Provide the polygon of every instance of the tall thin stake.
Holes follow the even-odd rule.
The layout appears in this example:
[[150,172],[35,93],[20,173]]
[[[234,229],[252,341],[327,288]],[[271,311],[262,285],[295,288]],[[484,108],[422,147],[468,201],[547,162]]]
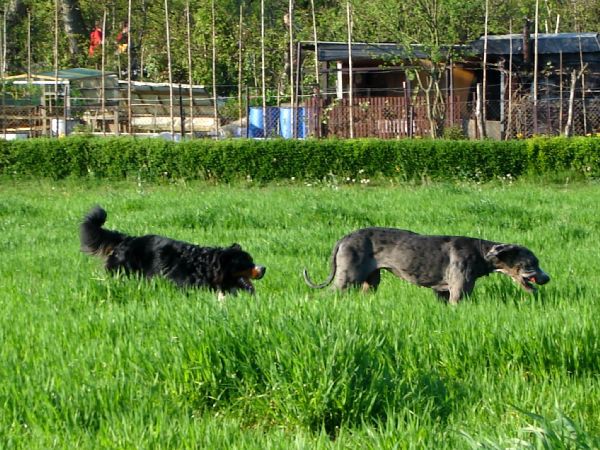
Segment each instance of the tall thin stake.
[[563,121],[563,109],[564,95],[563,90],[564,92],[563,81],[563,55],[562,50],[559,53],[559,96],[560,100],[559,105],[559,129],[562,133]]
[[[127,70],[128,78],[127,89],[128,125],[128,133],[131,134],[133,129],[132,122],[132,47],[132,41],[131,37],[132,31],[131,25],[132,5],[132,0],[128,0],[127,28],[127,64],[128,68]],[[118,131],[118,122],[116,125]]]
[[481,96],[482,110],[481,108],[482,133],[481,137],[484,138],[487,136],[486,115],[487,95],[486,97],[487,87],[487,67],[488,45],[488,35],[489,13],[489,0],[486,0],[485,5],[484,37],[483,71],[482,89]]
[[291,115],[291,123],[292,137],[296,137],[295,114],[295,93],[294,70],[294,46],[293,42],[294,36],[293,32],[294,14],[294,4],[293,0],[289,0],[288,8],[289,20],[289,52],[290,74],[290,93]]
[[0,70],[1,70],[3,77],[7,67],[6,61],[7,51],[7,43],[6,22],[7,24],[6,15],[6,11],[3,11],[2,16],[2,31],[0,36],[1,42],[0,54],[1,60],[1,66]]
[[102,125],[102,131],[105,136],[106,132],[105,111],[106,97],[105,74],[106,51],[105,46],[105,32],[106,28],[107,12],[106,7],[104,10],[102,26],[101,54],[101,103]]
[[265,19],[264,4],[264,0],[261,0],[261,72],[262,94],[262,119],[263,137],[267,137],[267,133],[266,94],[266,75],[265,48]]
[[243,72],[242,68],[243,62],[243,3],[240,3],[239,16],[239,22],[238,45],[238,114],[239,124],[241,128],[243,115],[242,94],[242,87],[243,79],[242,81]]
[[165,18],[165,29],[166,33],[167,55],[168,74],[169,88],[169,102],[170,124],[171,137],[174,139],[175,132],[174,121],[174,96],[173,91],[172,68],[171,54],[170,35],[169,13],[168,6],[168,0],[164,0]]
[[54,89],[55,98],[54,105],[54,110],[53,112],[55,116],[56,135],[59,135],[58,107],[58,44],[59,22],[59,0],[55,0],[54,35]]
[[217,56],[216,47],[216,27],[215,23],[216,19],[215,4],[214,0],[212,0],[211,3],[212,25],[212,75],[213,97],[213,112],[214,116],[215,136],[217,139],[219,132],[218,110],[217,97],[216,70],[216,60]]
[[582,46],[581,41],[581,37],[578,37],[579,53],[581,72],[580,71],[581,83],[581,97],[583,124],[583,129],[584,135],[587,135],[588,130],[587,129],[587,111],[586,106],[585,83],[585,68],[583,58]]
[[534,63],[533,86],[533,111],[534,133],[537,134],[538,128],[538,70],[539,56],[538,52],[539,36],[539,0],[536,0],[535,7],[535,20],[534,43]]
[[192,52],[191,29],[190,4],[188,0],[186,7],[187,38],[188,62],[189,88],[189,109],[190,131],[190,137],[194,139],[194,106],[193,83],[193,75]]
[[[31,31],[31,11],[32,10],[28,9],[27,14],[27,83],[29,95],[32,95],[32,87],[31,68],[32,64]],[[33,126],[32,117],[30,114],[29,121],[29,133],[30,137],[33,137]]]
[[31,75],[32,57],[31,34],[31,11],[32,10],[28,9],[27,14],[27,78],[28,88],[31,89]]
[[512,137],[512,133],[511,129],[512,125],[512,107],[513,109],[512,101],[513,97],[512,84],[513,55],[512,29],[512,18],[509,22],[509,30],[510,40],[509,59],[508,82],[508,120],[506,138]]
[[320,86],[319,66],[318,51],[317,27],[316,22],[315,9],[314,0],[311,0],[311,10],[313,30],[314,49],[315,69],[315,81],[317,86]]
[[352,138],[354,137],[353,102],[353,71],[352,48],[352,17],[351,6],[349,1],[347,1],[347,20],[348,42],[348,54],[349,76],[349,137]]
[[2,18],[2,28],[0,36],[1,41],[0,56],[0,81],[2,85],[0,94],[1,96],[1,111],[2,133],[5,140],[6,140],[6,122],[5,99],[5,64],[6,54],[4,50],[6,46],[6,35],[5,31],[6,27],[6,13],[7,12],[3,11]]

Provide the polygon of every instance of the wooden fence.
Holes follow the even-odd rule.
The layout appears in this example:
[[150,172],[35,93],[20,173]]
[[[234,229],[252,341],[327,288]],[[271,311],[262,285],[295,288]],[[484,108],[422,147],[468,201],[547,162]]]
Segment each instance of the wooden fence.
[[[430,135],[430,123],[424,98],[419,97],[415,100],[410,101],[405,97],[354,97],[352,112],[354,137],[398,138]],[[317,97],[313,97],[305,100],[305,117],[308,134],[315,137],[335,137],[346,138],[350,137],[350,104],[348,98],[336,99]],[[453,105],[446,104],[446,126],[461,125],[461,110],[455,98]]]

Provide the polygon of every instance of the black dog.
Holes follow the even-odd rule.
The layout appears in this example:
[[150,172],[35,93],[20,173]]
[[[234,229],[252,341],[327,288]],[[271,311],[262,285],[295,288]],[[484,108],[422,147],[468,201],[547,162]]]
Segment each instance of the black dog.
[[527,292],[532,292],[535,288],[533,283],[541,285],[548,283],[551,278],[540,268],[538,258],[528,249],[520,245],[500,243],[462,236],[430,236],[399,229],[373,227],[357,230],[341,238],[334,247],[331,258],[332,269],[328,278],[323,284],[315,285],[310,279],[305,268],[304,273],[305,282],[312,288],[322,288],[333,282],[334,286],[339,289],[345,289],[352,286],[362,286],[363,290],[375,290],[380,282],[380,270],[385,269],[399,277],[417,285],[431,288],[441,298],[454,305],[463,297],[471,293],[478,278],[494,272],[500,272],[509,276]]
[[112,273],[118,271],[128,274],[136,273],[148,278],[155,276],[162,276],[182,287],[205,287],[218,292],[220,298],[227,293],[234,293],[240,289],[254,294],[254,287],[250,279],[261,279],[264,275],[267,268],[254,264],[252,257],[236,243],[227,248],[215,247],[204,247],[156,235],[148,235],[136,237],[103,228],[107,215],[105,210],[97,206],[86,215],[80,227],[80,238],[82,251],[105,258],[105,268]]

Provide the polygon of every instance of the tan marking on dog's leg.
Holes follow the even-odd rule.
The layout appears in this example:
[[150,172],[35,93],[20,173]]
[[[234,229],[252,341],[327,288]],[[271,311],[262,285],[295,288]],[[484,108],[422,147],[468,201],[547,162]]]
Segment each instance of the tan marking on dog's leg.
[[218,292],[217,299],[221,302],[225,300],[226,296],[226,294],[222,291],[219,290]]

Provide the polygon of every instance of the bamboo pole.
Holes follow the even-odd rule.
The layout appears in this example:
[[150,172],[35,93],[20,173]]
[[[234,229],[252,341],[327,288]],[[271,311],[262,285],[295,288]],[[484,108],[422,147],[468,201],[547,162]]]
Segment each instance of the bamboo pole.
[[194,136],[194,106],[193,83],[193,67],[192,52],[191,29],[191,24],[190,5],[188,0],[186,6],[186,18],[187,38],[188,64],[189,86],[189,109],[190,131],[190,136],[193,140]]
[[354,123],[353,114],[354,110],[353,105],[353,72],[352,49],[352,17],[351,6],[349,1],[346,2],[347,16],[348,46],[348,54],[349,76],[349,137],[352,139],[354,136]]
[[169,102],[170,124],[171,137],[174,141],[175,136],[174,117],[174,96],[173,91],[172,68],[170,36],[169,14],[168,5],[168,0],[164,0],[165,20],[166,41],[167,47],[167,58],[169,89]]
[[560,98],[559,107],[559,134],[562,130],[563,126],[563,112],[564,114],[563,107],[564,98],[563,89],[564,91],[563,84],[563,55],[562,50],[559,53],[559,100]]
[[238,46],[238,117],[241,128],[242,121],[243,117],[242,96],[242,85],[243,67],[242,69],[243,61],[243,3],[240,3],[239,14]]
[[535,21],[534,28],[535,26],[534,37],[534,63],[533,86],[533,111],[534,133],[537,134],[538,128],[538,75],[539,53],[539,0],[536,0],[535,7]]
[[27,14],[27,79],[28,89],[31,89],[31,77],[32,57],[31,34],[31,11],[32,10],[28,9]]
[[58,100],[58,37],[59,29],[58,31],[59,23],[59,0],[55,0],[54,31],[54,89],[55,87],[54,95],[55,93],[54,110],[53,112],[55,117],[56,135],[59,136],[59,129],[58,110],[57,106]]
[[476,88],[476,102],[475,111],[477,128],[479,133],[479,136],[482,137],[484,132],[483,120],[482,107],[482,87],[481,83],[477,83]]
[[488,40],[489,11],[489,0],[486,0],[485,5],[484,34],[484,43],[483,66],[483,74],[481,98],[481,119],[482,125],[481,134],[481,138],[487,137],[487,94],[486,96],[487,88],[487,74]]
[[320,88],[319,64],[318,54],[318,50],[317,27],[316,22],[315,9],[314,0],[311,0],[311,13],[312,17],[313,35],[314,44],[315,74],[316,85]]
[[565,128],[564,135],[569,138],[572,134],[573,113],[574,107],[574,103],[575,91],[577,79],[576,69],[573,69],[571,75],[571,80],[569,98],[568,111],[567,122]]
[[296,137],[295,112],[295,107],[294,76],[294,46],[293,42],[294,36],[293,32],[294,14],[294,5],[293,0],[289,0],[288,6],[289,22],[289,53],[290,75],[290,93],[291,115],[291,123],[292,137]]
[[261,61],[262,103],[262,115],[263,133],[263,137],[267,137],[266,93],[266,89],[265,48],[265,19],[264,4],[264,0],[261,0]]
[[582,46],[581,41],[580,35],[578,38],[579,54],[581,74],[581,95],[582,105],[583,127],[584,135],[587,135],[588,131],[587,120],[586,97],[585,92],[585,75],[584,70],[585,70],[583,58]]
[[3,11],[2,16],[2,30],[0,38],[2,42],[1,47],[1,62],[2,64],[0,69],[2,73],[3,77],[7,68],[6,60],[7,56],[7,43],[6,22],[7,24],[6,15],[6,11]]
[[2,28],[0,36],[1,41],[0,56],[0,71],[1,93],[0,91],[1,99],[1,112],[0,110],[2,125],[2,131],[3,137],[6,141],[6,122],[5,99],[5,66],[6,54],[5,50],[6,46],[6,35],[5,31],[6,27],[6,13],[7,12],[3,11],[2,16]]
[[105,36],[107,13],[106,7],[104,10],[102,26],[101,54],[101,98],[102,130],[103,134],[106,135],[105,108],[106,101],[105,70],[106,55],[105,40],[106,42]]
[[[132,123],[132,75],[132,52],[131,37],[132,31],[131,24],[132,4],[132,0],[128,0],[127,27],[127,61],[128,71],[127,69],[128,77],[127,89],[128,127],[128,132],[131,136],[133,130]],[[119,125],[117,122],[116,127],[118,131]]]
[[217,138],[219,133],[218,112],[217,96],[216,71],[216,60],[217,56],[216,47],[216,29],[215,20],[216,22],[215,4],[214,0],[212,0],[211,3],[212,27],[212,74],[213,96],[213,110],[214,118],[215,134],[215,138]]
[[[32,94],[32,69],[32,56],[31,33],[31,11],[32,10],[28,9],[27,14],[27,80],[28,92],[31,97]],[[29,115],[29,137],[33,137],[33,124],[32,115]]]
[[510,37],[509,48],[509,59],[508,82],[508,111],[507,128],[506,139],[512,137],[512,131],[511,133],[512,123],[512,94],[513,96],[512,87],[512,79],[513,57],[512,29],[512,18],[509,21],[509,33]]

